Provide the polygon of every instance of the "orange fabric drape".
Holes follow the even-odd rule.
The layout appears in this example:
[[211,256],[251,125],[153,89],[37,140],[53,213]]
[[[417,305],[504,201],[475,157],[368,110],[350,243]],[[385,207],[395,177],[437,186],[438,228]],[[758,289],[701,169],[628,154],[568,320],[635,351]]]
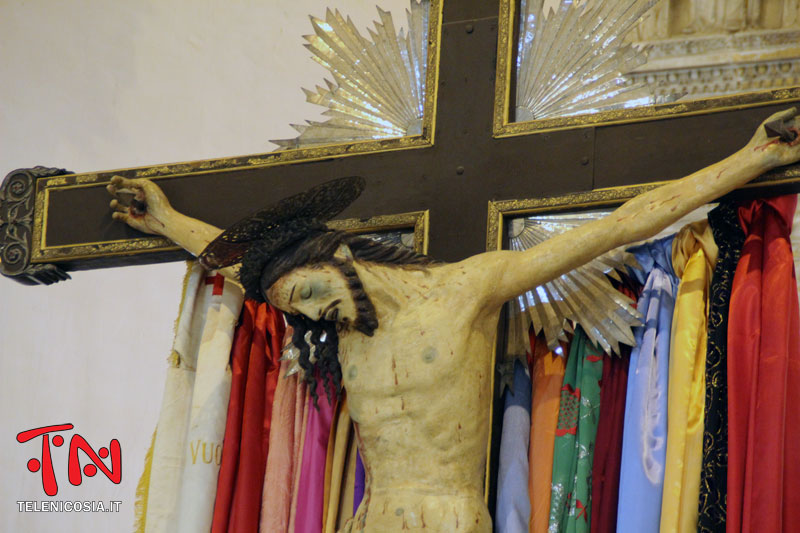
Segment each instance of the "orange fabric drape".
[[[531,513],[529,525],[530,531],[536,533],[546,533],[548,529],[553,459],[553,449],[560,402],[561,389],[565,368],[565,357],[549,350],[544,339],[530,334],[532,361],[532,384],[533,389],[531,415],[531,432],[529,452],[529,493],[531,505]],[[561,345],[562,353],[566,354],[567,346]]]
[[728,331],[729,431],[727,516],[726,528],[729,533],[752,532],[768,532],[775,533],[796,531],[800,522],[800,506],[798,502],[800,487],[800,324],[794,268],[789,235],[797,200],[795,195],[746,202],[738,211],[746,237],[733,282]]
[[280,367],[279,358],[285,330],[282,314],[269,305],[247,300],[244,305],[240,322],[235,335],[231,358],[232,378],[232,390],[228,413],[212,528],[213,532],[255,531],[258,527],[261,507],[261,495],[268,452],[273,400]]

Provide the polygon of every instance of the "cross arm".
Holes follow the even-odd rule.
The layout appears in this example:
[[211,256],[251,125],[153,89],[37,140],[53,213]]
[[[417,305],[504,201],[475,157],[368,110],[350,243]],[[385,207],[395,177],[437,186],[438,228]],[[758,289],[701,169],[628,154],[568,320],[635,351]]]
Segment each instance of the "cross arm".
[[[745,147],[721,161],[679,180],[674,181],[633,198],[609,215],[559,235],[523,252],[501,251],[482,254],[464,261],[464,266],[473,277],[479,277],[474,286],[485,288],[485,297],[494,309],[510,299],[573,269],[606,252],[623,245],[649,238],[698,207],[734,190],[773,168],[793,163],[800,159],[800,119],[795,108],[773,114],[765,121]],[[794,136],[792,141],[770,136],[766,131],[776,132],[763,127],[776,121],[785,125],[788,139]]]
[[[159,235],[165,237],[196,257],[218,236],[222,233],[221,229],[200,220],[186,216],[173,208],[159,186],[147,179],[132,180],[116,175],[106,189],[114,197],[109,206],[114,210],[113,219],[126,223],[133,228],[144,233]],[[238,284],[238,269],[233,266],[220,269],[219,273]],[[128,202],[125,195],[132,195]]]

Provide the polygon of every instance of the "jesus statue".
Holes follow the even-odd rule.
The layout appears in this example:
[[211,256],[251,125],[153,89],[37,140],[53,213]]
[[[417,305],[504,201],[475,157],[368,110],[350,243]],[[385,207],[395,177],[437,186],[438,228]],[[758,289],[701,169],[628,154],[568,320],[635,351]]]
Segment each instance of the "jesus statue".
[[[479,254],[455,263],[444,263],[324,227],[324,221],[333,217],[359,194],[364,182],[356,178],[338,179],[264,209],[224,231],[175,211],[157,185],[148,180],[114,177],[108,187],[114,218],[142,232],[163,235],[199,258],[201,262],[240,282],[248,295],[281,309],[295,331],[293,338],[307,375],[317,373],[346,392],[366,473],[365,497],[344,531],[384,532],[426,528],[431,531],[491,532],[491,521],[483,495],[491,398],[491,355],[496,343],[498,319],[503,303],[620,246],[651,237],[692,210],[727,193],[771,169],[800,160],[800,118],[794,108],[774,115],[765,122],[780,121],[786,137],[772,137],[761,126],[745,147],[720,162],[631,199],[608,216],[556,236],[526,251],[496,251]],[[129,206],[122,200],[134,194]]]

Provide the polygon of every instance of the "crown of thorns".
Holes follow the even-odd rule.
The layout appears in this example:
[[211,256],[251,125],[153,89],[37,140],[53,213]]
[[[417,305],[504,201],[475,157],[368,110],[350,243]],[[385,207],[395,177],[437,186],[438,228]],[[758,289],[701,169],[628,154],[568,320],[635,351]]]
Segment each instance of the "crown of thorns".
[[[287,247],[314,232],[325,230],[325,222],[336,216],[354,201],[361,193],[366,185],[362,177],[346,177],[327,182],[300,193],[284,199],[268,207],[264,208],[233,224],[208,245],[199,256],[200,263],[208,269],[218,269],[242,262],[247,263],[248,251],[257,247],[259,262],[261,267]],[[254,270],[252,265],[247,265],[249,270]]]

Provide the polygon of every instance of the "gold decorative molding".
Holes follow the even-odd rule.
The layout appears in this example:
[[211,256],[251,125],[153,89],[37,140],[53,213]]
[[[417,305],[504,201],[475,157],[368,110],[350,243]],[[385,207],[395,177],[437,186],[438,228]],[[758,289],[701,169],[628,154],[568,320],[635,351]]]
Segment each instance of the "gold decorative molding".
[[552,118],[522,122],[510,122],[510,110],[512,105],[511,84],[514,74],[512,70],[515,60],[517,13],[517,0],[500,0],[497,60],[493,125],[493,136],[497,138],[515,136],[541,132],[602,125],[621,124],[675,117],[697,115],[769,105],[783,102],[787,103],[800,101],[800,87],[793,87],[736,94],[732,95],[649,106],[622,109],[565,117]]
[[389,215],[380,215],[364,219],[360,218],[354,218],[331,221],[326,224],[331,229],[341,230],[359,234],[384,232],[401,229],[412,229],[414,237],[414,251],[421,254],[427,254],[428,247],[429,217],[429,210]]
[[[615,207],[640,194],[656,188],[668,182],[663,181],[650,183],[599,189],[550,197],[496,201],[489,201],[488,206],[486,251],[503,250],[503,230],[507,219],[538,213],[551,213]],[[770,172],[738,189],[739,191],[756,188],[768,190],[780,186],[787,186],[800,183],[800,165],[793,165]]]

